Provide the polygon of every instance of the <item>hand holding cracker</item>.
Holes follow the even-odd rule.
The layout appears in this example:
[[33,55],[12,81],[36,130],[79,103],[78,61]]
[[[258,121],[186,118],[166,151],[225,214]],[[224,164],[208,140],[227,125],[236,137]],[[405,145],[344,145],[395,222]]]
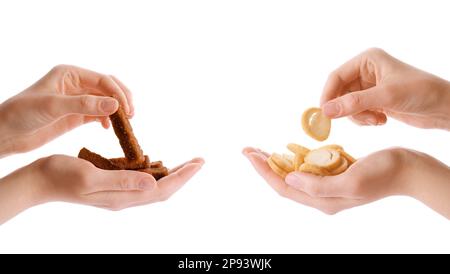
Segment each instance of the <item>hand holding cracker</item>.
[[21,93],[0,104],[0,158],[12,154],[32,150],[79,126],[92,121],[98,121],[107,129],[110,125],[110,115],[125,156],[107,159],[86,149],[80,150],[80,156],[91,161],[60,155],[55,155],[40,159],[0,179],[0,225],[4,222],[30,207],[52,201],[62,201],[90,205],[114,210],[166,200],[189,180],[203,166],[203,160],[199,158],[194,159],[169,171],[163,165],[161,161],[150,162],[150,158],[143,153],[133,134],[128,120],[133,114],[134,110],[130,91],[116,78],[72,66],[61,65],[56,67],[36,83]]
[[130,90],[115,77],[68,65],[58,65],[37,82],[22,92],[4,102],[0,106],[0,115],[2,123],[0,125],[1,134],[0,139],[0,158],[12,154],[30,151],[79,126],[94,121],[101,122],[104,128],[109,128],[109,120],[108,116],[116,112],[120,103],[129,117],[133,115],[134,109]]
[[391,56],[381,49],[370,49],[360,54],[347,62],[330,74],[322,93],[321,104],[324,114],[331,118],[348,117],[359,125],[383,125],[387,120],[388,116],[413,126],[421,128],[437,128],[450,130],[450,83],[443,79],[413,67]]

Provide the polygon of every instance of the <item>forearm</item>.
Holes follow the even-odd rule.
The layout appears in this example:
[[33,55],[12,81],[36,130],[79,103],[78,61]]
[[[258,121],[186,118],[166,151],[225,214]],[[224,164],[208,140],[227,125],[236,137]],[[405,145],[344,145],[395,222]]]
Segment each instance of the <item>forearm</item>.
[[33,164],[19,169],[8,175],[0,180],[0,224],[5,222],[25,210],[42,202],[40,198],[40,190],[37,186],[39,180],[33,173]]
[[419,200],[437,212],[450,219],[450,168],[443,163],[423,153],[418,153],[418,157],[414,169],[411,173],[410,187],[407,194]]

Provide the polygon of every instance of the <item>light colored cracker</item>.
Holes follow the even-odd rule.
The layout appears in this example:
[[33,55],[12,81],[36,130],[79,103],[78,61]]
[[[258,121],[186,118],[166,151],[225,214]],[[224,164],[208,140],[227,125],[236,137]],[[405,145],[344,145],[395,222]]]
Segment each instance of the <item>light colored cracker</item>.
[[338,150],[343,158],[345,158],[348,162],[348,166],[349,166],[356,162],[356,159],[342,149],[343,150]]
[[330,172],[331,175],[337,175],[346,171],[348,167],[348,162],[346,158],[342,157],[341,158],[341,164],[339,166],[332,170]]
[[294,164],[294,170],[297,171],[299,169],[300,165],[304,163],[304,155],[300,153],[297,153],[294,157],[293,166]]
[[287,172],[281,168],[275,163],[271,157],[267,159],[267,162],[269,166],[276,174],[284,179],[287,176],[288,172]]
[[293,154],[283,153],[282,156],[285,160],[290,161],[292,163],[293,163],[295,155]]
[[303,154],[301,155],[306,156],[310,151],[311,150],[307,148],[297,144],[293,143],[289,143],[287,146],[288,149],[295,154]]
[[321,176],[325,176],[329,175],[329,173],[326,169],[313,165],[309,164],[305,162],[299,167],[298,171],[309,173]]
[[341,158],[340,154],[337,150],[331,149],[325,149],[321,148],[323,149],[318,149],[310,151],[306,157],[304,159],[305,163],[306,163],[330,170],[332,170],[337,167],[341,164]]
[[289,173],[293,171],[294,171],[294,167],[292,161],[286,159],[281,155],[277,153],[273,153],[270,158],[274,161],[275,164],[286,172]]
[[342,151],[344,150],[342,146],[334,144],[328,144],[330,145],[326,145],[319,148],[320,149],[324,148],[325,149],[333,149],[338,151],[342,150]]
[[306,134],[315,139],[319,141],[323,141],[327,139],[329,135],[331,127],[331,120],[321,112],[323,111],[319,108],[309,108],[303,113],[302,118],[302,127]]

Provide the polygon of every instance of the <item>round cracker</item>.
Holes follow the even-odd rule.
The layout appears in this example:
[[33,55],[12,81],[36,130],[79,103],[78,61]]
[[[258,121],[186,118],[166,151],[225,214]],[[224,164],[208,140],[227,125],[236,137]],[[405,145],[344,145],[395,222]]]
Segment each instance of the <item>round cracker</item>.
[[323,111],[319,108],[309,108],[303,113],[302,118],[302,127],[306,134],[315,139],[319,141],[323,141],[327,139],[330,133],[331,125],[331,120],[321,112]]
[[303,172],[309,173],[321,176],[325,176],[329,175],[329,173],[326,169],[313,165],[307,163],[303,163],[299,168],[298,171]]
[[309,152],[307,156],[304,159],[305,163],[306,163],[330,170],[332,170],[339,166],[341,163],[341,158],[340,154],[337,150],[331,149],[317,149]]
[[270,158],[269,159],[268,157],[267,162],[269,166],[276,174],[284,179],[287,175],[288,173],[281,168]]
[[270,157],[274,162],[275,164],[286,172],[288,173],[294,171],[294,167],[292,161],[289,160],[285,158],[281,155],[277,153],[273,153],[271,157]]
[[338,150],[343,158],[345,158],[348,162],[348,166],[349,166],[356,162],[356,159],[342,149],[340,150]]
[[347,159],[343,157],[341,157],[341,165],[340,165],[334,169],[330,171],[330,174],[333,175],[337,175],[346,171],[349,165]]
[[304,163],[304,155],[299,153],[297,153],[294,157],[293,166],[294,164],[294,170],[298,171],[297,170],[299,169],[300,165]]
[[307,148],[297,144],[293,143],[289,143],[287,146],[288,150],[289,150],[295,154],[303,154],[301,155],[306,156],[310,151],[311,150]]

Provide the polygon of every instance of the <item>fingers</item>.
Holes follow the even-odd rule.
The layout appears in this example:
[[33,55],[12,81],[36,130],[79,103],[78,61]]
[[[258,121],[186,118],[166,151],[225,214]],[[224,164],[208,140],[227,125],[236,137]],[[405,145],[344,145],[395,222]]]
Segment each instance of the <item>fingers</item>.
[[121,89],[125,95],[127,99],[130,110],[129,116],[130,114],[131,118],[134,114],[134,106],[132,98],[132,94],[130,90],[118,79],[115,76],[111,75],[110,76],[113,80]]
[[184,185],[202,166],[204,162],[202,158],[195,158],[177,169],[176,171],[156,182],[152,176],[146,173],[135,171],[120,170],[114,171],[108,171],[92,168],[96,170],[90,174],[96,178],[95,182],[91,177],[88,181],[90,192],[85,195],[85,202],[91,205],[112,210],[120,210],[128,207],[152,203],[160,201],[165,201]]
[[270,157],[270,154],[257,148],[249,147],[247,147],[243,149],[242,152],[244,155],[248,154],[252,152],[254,152],[258,153],[266,159]]
[[307,205],[312,206],[313,204],[312,198],[307,195],[303,193],[295,193],[291,190],[294,190],[284,182],[282,178],[281,178],[270,169],[262,155],[256,152],[250,152],[245,155],[249,160],[255,169],[267,182],[277,193],[284,197],[288,197],[302,203]]
[[143,172],[124,170],[103,170],[95,168],[93,172],[90,174],[92,177],[90,181],[94,182],[92,185],[91,193],[97,192],[108,191],[150,191],[156,188],[156,181],[153,176]]
[[343,176],[325,176],[323,177],[301,172],[294,172],[289,174],[286,178],[286,183],[296,189],[300,191],[304,192],[313,197],[346,197],[348,191],[344,188],[348,185],[342,180]]
[[340,96],[345,91],[344,88],[349,84],[360,77],[360,70],[362,59],[362,55],[358,55],[345,63],[329,75],[328,79],[323,89],[322,95],[320,101],[321,106],[330,100]]
[[103,192],[98,192],[90,194],[86,196],[86,202],[91,205],[102,208],[116,211],[135,206],[143,204],[147,204],[151,203],[158,202],[158,197],[151,191],[105,191]]
[[352,92],[332,100],[325,103],[322,107],[324,114],[331,118],[337,118],[357,114],[367,110],[378,109],[386,106],[386,97],[380,87],[373,87],[368,89],[356,92]]
[[244,154],[252,164],[257,172],[264,178],[273,189],[283,197],[287,198],[310,207],[315,208],[327,214],[334,214],[345,209],[362,204],[362,202],[358,200],[349,199],[338,197],[323,197],[310,195],[306,192],[301,191],[288,184],[272,171],[266,162],[265,156],[261,153],[254,150],[255,149],[248,148],[244,150]]
[[176,166],[176,167],[171,169],[169,172],[169,174],[173,173],[177,171],[186,165],[190,163],[204,164],[204,160],[205,159],[197,157],[199,158],[195,158],[180,165]]
[[109,128],[111,124],[109,118],[110,117],[99,117],[98,120],[100,122],[103,127],[103,128],[107,129]]
[[385,124],[387,121],[387,116],[383,113],[382,112],[366,110],[366,111],[361,112],[353,115],[349,117],[354,123],[361,125],[373,125],[371,126],[381,125]]
[[64,91],[69,92],[73,89],[78,89],[80,88],[90,90],[94,90],[100,94],[111,96],[117,99],[124,108],[125,112],[129,115],[131,114],[132,104],[127,98],[131,99],[128,89],[124,90],[111,76],[105,75],[89,70],[73,66],[61,65],[53,69],[58,73],[62,73],[64,83],[69,83],[63,85]]
[[118,109],[119,105],[118,101],[116,99],[109,97],[90,95],[81,95],[69,96],[59,95],[55,95],[48,98],[45,98],[46,102],[40,106],[44,107],[43,112],[47,113],[54,119],[58,119],[64,116],[71,114],[79,114],[91,116],[108,116],[114,113]]
[[193,176],[200,170],[203,165],[203,160],[198,161],[200,162],[189,163],[180,168],[174,172],[163,178],[158,181],[157,187],[158,191],[158,195],[161,201],[167,200],[171,195],[177,191]]

